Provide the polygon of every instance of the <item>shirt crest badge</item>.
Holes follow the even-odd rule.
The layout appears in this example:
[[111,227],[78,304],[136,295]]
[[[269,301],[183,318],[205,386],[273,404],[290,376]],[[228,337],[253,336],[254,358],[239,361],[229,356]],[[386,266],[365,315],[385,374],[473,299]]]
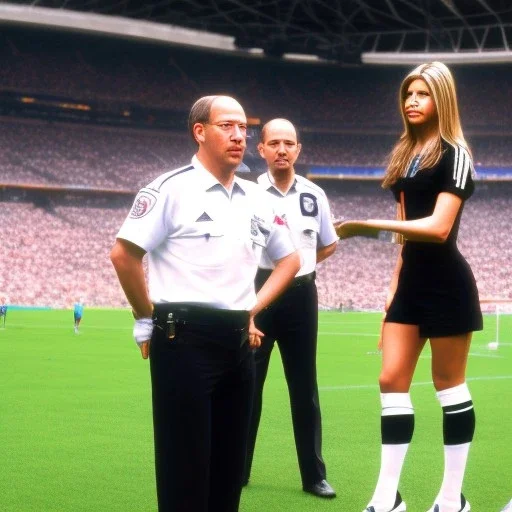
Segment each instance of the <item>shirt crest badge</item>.
[[316,197],[310,193],[300,193],[300,204],[301,212],[303,216],[316,216],[318,213],[318,206]]
[[146,191],[141,191],[136,197],[130,213],[129,217],[133,219],[138,219],[143,217],[149,213],[156,203],[157,199],[154,195]]
[[251,235],[255,237],[258,235],[258,223],[256,219],[251,219]]

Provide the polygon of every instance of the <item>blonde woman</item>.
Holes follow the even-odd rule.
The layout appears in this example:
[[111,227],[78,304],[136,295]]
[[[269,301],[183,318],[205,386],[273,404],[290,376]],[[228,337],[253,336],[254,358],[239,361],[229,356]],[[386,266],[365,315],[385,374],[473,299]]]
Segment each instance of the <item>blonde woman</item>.
[[443,413],[444,475],[440,490],[429,512],[469,512],[471,507],[461,492],[469,448],[475,428],[475,416],[471,396],[465,381],[465,373],[472,332],[483,328],[476,285],[471,269],[457,248],[456,242],[463,206],[474,190],[472,158],[461,129],[454,82],[449,69],[439,61],[418,66],[402,82],[399,95],[400,107],[405,129],[392,152],[382,187],[391,189],[398,204],[398,220],[349,221],[334,226],[341,239],[359,235],[374,234],[380,230],[392,231],[405,239],[395,268],[386,302],[382,339],[383,364],[379,380],[382,407],[381,426],[382,443],[380,472],[374,494],[365,512],[404,512],[406,506],[398,491],[400,474],[414,428],[414,412],[409,393],[410,386],[417,363],[426,341],[430,340],[432,356],[432,378]]

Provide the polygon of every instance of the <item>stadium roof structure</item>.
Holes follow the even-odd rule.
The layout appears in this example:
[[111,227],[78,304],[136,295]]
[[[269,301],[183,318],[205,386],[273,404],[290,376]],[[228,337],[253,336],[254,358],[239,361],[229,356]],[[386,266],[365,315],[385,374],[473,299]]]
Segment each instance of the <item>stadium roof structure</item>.
[[501,62],[512,61],[512,2],[508,0],[160,0],[156,1],[132,0],[14,0],[0,5],[0,20],[15,22],[54,25],[68,28],[93,31],[229,50],[259,53],[273,57],[299,57],[324,60],[347,64],[362,62],[384,64],[420,62],[439,56],[446,62],[469,61]]

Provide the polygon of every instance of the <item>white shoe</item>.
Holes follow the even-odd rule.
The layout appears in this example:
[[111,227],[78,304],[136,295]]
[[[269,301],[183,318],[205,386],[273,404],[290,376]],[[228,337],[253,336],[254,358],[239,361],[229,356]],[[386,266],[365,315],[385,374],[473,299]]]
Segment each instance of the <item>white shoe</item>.
[[[406,510],[406,503],[403,501],[401,496],[399,492],[397,491],[396,499],[392,509],[389,511],[383,511],[386,512],[405,512]],[[382,512],[377,510],[376,510],[374,506],[370,505],[362,512]]]
[[[457,512],[470,512],[471,509],[470,504],[465,498],[463,494],[461,494],[461,507],[459,511]],[[435,504],[428,512],[440,512],[440,509],[439,505]]]
[[503,512],[512,512],[512,500],[500,511]]

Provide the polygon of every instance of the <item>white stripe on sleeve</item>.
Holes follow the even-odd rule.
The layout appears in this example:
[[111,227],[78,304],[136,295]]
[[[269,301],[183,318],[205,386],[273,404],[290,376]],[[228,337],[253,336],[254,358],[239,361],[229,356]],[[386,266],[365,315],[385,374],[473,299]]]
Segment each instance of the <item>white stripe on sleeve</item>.
[[464,167],[464,172],[460,188],[463,189],[465,188],[467,178],[470,171],[470,166],[471,168],[469,155],[468,154],[465,160],[466,160],[466,164]]
[[457,174],[457,170],[459,155],[459,146],[455,147],[455,155],[453,173],[453,178],[455,181],[457,177],[456,172]]
[[466,184],[467,178],[471,168],[471,159],[468,152],[463,148],[458,145],[455,149],[454,176],[454,180],[456,180],[456,187],[459,188],[464,189]]

